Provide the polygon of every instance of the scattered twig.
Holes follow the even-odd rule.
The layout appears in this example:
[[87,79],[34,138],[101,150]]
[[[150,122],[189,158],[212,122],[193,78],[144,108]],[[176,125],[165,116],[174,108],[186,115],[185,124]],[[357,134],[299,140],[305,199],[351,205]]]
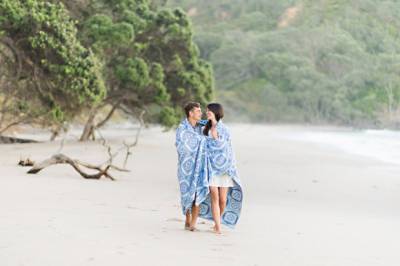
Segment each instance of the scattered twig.
[[66,134],[62,140],[61,140],[59,148],[57,152],[57,154],[61,153],[62,149],[63,150],[65,142],[66,136]]
[[138,144],[139,137],[144,124],[143,115],[144,117],[145,112],[143,109],[138,118],[139,120],[140,125],[139,128],[136,133],[135,141],[131,144],[128,144],[125,140],[123,143],[126,149],[126,153],[124,162],[123,166],[125,169],[130,155],[132,154],[130,150],[132,148]]

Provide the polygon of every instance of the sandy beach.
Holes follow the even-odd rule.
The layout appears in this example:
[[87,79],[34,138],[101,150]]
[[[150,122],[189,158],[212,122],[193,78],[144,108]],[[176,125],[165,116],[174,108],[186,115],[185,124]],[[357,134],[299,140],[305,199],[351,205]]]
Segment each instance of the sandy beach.
[[[400,165],[380,161],[366,156],[356,155],[330,147],[293,138],[299,132],[330,129],[289,126],[230,125],[240,174],[244,187],[244,204],[241,218],[235,230],[225,228],[221,237],[210,232],[211,222],[200,220],[198,232],[183,231],[183,216],[180,211],[178,185],[176,174],[177,157],[174,145],[174,132],[163,133],[161,128],[153,127],[145,130],[129,161],[130,173],[112,172],[118,181],[82,179],[69,165],[52,166],[36,175],[25,174],[28,169],[16,166],[19,159],[27,156],[36,161],[47,158],[58,150],[60,140],[52,143],[0,145],[0,266],[75,266],[176,265],[305,266],[399,266],[400,225]],[[102,163],[107,157],[105,149],[97,142],[80,143],[72,139],[66,141],[62,152],[74,158],[93,163]],[[120,135],[110,133],[110,141],[117,148],[129,130],[117,131]],[[117,158],[116,163],[121,162],[122,158]]]

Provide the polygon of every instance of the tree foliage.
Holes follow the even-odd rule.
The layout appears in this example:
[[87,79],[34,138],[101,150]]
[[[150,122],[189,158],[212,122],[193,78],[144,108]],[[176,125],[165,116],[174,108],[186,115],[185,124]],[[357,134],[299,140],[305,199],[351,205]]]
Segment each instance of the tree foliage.
[[199,45],[202,57],[212,62],[215,72],[218,100],[224,102],[231,111],[237,110],[236,116],[239,120],[245,118],[255,121],[281,121],[298,122],[379,125],[388,124],[397,125],[400,120],[400,102],[399,63],[400,5],[399,1],[357,0],[352,1],[338,0],[290,0],[280,1],[264,0],[232,1],[218,0],[214,1],[170,0],[169,6],[182,6],[192,17],[196,32],[195,40]]
[[78,39],[76,24],[70,17],[63,4],[54,4],[49,2],[24,0],[0,0],[0,7],[1,49],[3,62],[0,92],[2,103],[2,122],[8,120],[15,123],[19,121],[30,122],[39,120],[45,124],[61,123],[72,118],[84,108],[94,103],[102,100],[106,92],[103,80],[100,72],[101,66],[91,50],[84,47]]
[[88,110],[88,135],[92,134],[97,114],[106,106],[112,106],[111,110],[104,121],[100,122],[97,126],[103,125],[118,108],[132,115],[140,114],[142,110],[147,110],[146,119],[170,127],[177,124],[182,116],[182,106],[185,101],[193,100],[205,103],[211,100],[214,88],[213,75],[211,65],[199,57],[199,51],[193,40],[192,26],[186,14],[179,8],[170,9],[161,8],[163,3],[144,0],[84,0],[80,1],[0,0],[0,14],[1,54],[0,59],[3,64],[0,82],[0,99],[3,103],[1,122],[17,117],[17,122],[27,122],[38,123],[39,119],[46,125],[59,124],[70,121],[84,110]]
[[105,63],[105,75],[107,80],[108,94],[107,101],[112,104],[119,104],[123,110],[129,110],[136,113],[140,110],[144,109],[148,111],[147,118],[153,121],[160,122],[169,127],[177,124],[182,116],[182,106],[186,101],[195,100],[205,103],[210,100],[213,94],[213,75],[211,65],[199,58],[198,49],[192,39],[193,34],[191,24],[186,15],[181,9],[170,9],[154,10],[148,1],[128,0],[114,0],[110,1],[92,1],[89,8],[91,14],[84,19],[82,23],[81,39],[88,46],[93,47],[97,54]]

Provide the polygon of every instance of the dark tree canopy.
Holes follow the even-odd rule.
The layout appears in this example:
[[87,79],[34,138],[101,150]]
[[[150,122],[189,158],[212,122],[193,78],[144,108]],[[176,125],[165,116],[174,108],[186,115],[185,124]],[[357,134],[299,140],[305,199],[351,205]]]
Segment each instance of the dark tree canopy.
[[2,68],[0,83],[0,99],[9,106],[3,109],[1,121],[9,121],[16,114],[21,118],[17,121],[36,123],[40,120],[49,125],[70,121],[84,110],[90,110],[87,126],[93,129],[96,115],[104,106],[112,106],[111,111],[101,125],[107,121],[115,110],[120,109],[132,115],[137,115],[143,110],[147,110],[145,118],[149,121],[158,122],[168,127],[176,125],[182,116],[181,108],[185,101],[194,100],[206,103],[212,99],[214,88],[212,66],[199,57],[198,49],[193,40],[193,30],[187,15],[180,9],[157,9],[162,4],[143,0],[96,0],[78,1],[0,0],[1,60],[6,67]]
[[94,103],[99,102],[104,98],[106,91],[101,73],[101,65],[90,49],[85,48],[78,39],[76,24],[70,17],[63,4],[55,4],[43,1],[15,0],[0,0],[0,12],[1,44],[2,58],[7,64],[2,65],[3,76],[0,90],[3,110],[9,112],[2,112],[2,116],[11,114],[18,116],[13,118],[35,121],[40,120],[47,124],[63,122],[72,118],[83,109]]

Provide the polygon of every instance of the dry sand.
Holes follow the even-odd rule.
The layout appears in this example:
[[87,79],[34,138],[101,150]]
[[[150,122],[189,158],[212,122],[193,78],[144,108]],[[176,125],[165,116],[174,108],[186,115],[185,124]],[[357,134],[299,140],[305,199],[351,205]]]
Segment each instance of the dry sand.
[[[211,223],[207,221],[198,225],[200,232],[183,231],[183,217],[180,212],[178,186],[176,175],[176,155],[173,132],[163,133],[158,127],[145,130],[129,163],[130,173],[113,173],[119,181],[101,180],[84,180],[68,166],[53,166],[36,175],[25,175],[27,169],[15,166],[21,156],[30,156],[35,160],[42,160],[58,150],[59,143],[4,145],[0,146],[0,266],[49,266],[200,265],[336,266],[399,266],[400,229],[399,203],[400,199],[400,166],[383,163],[367,158],[344,153],[334,149],[291,139],[284,136],[309,129],[303,127],[275,126],[233,125],[232,130],[235,150],[245,194],[242,216],[236,229],[232,230],[225,228],[223,236],[217,236],[209,231]],[[97,143],[82,144],[75,141],[67,141],[63,153],[90,162],[101,162],[107,157],[104,149]],[[120,131],[121,135],[113,138],[114,146],[122,141],[124,132]]]

